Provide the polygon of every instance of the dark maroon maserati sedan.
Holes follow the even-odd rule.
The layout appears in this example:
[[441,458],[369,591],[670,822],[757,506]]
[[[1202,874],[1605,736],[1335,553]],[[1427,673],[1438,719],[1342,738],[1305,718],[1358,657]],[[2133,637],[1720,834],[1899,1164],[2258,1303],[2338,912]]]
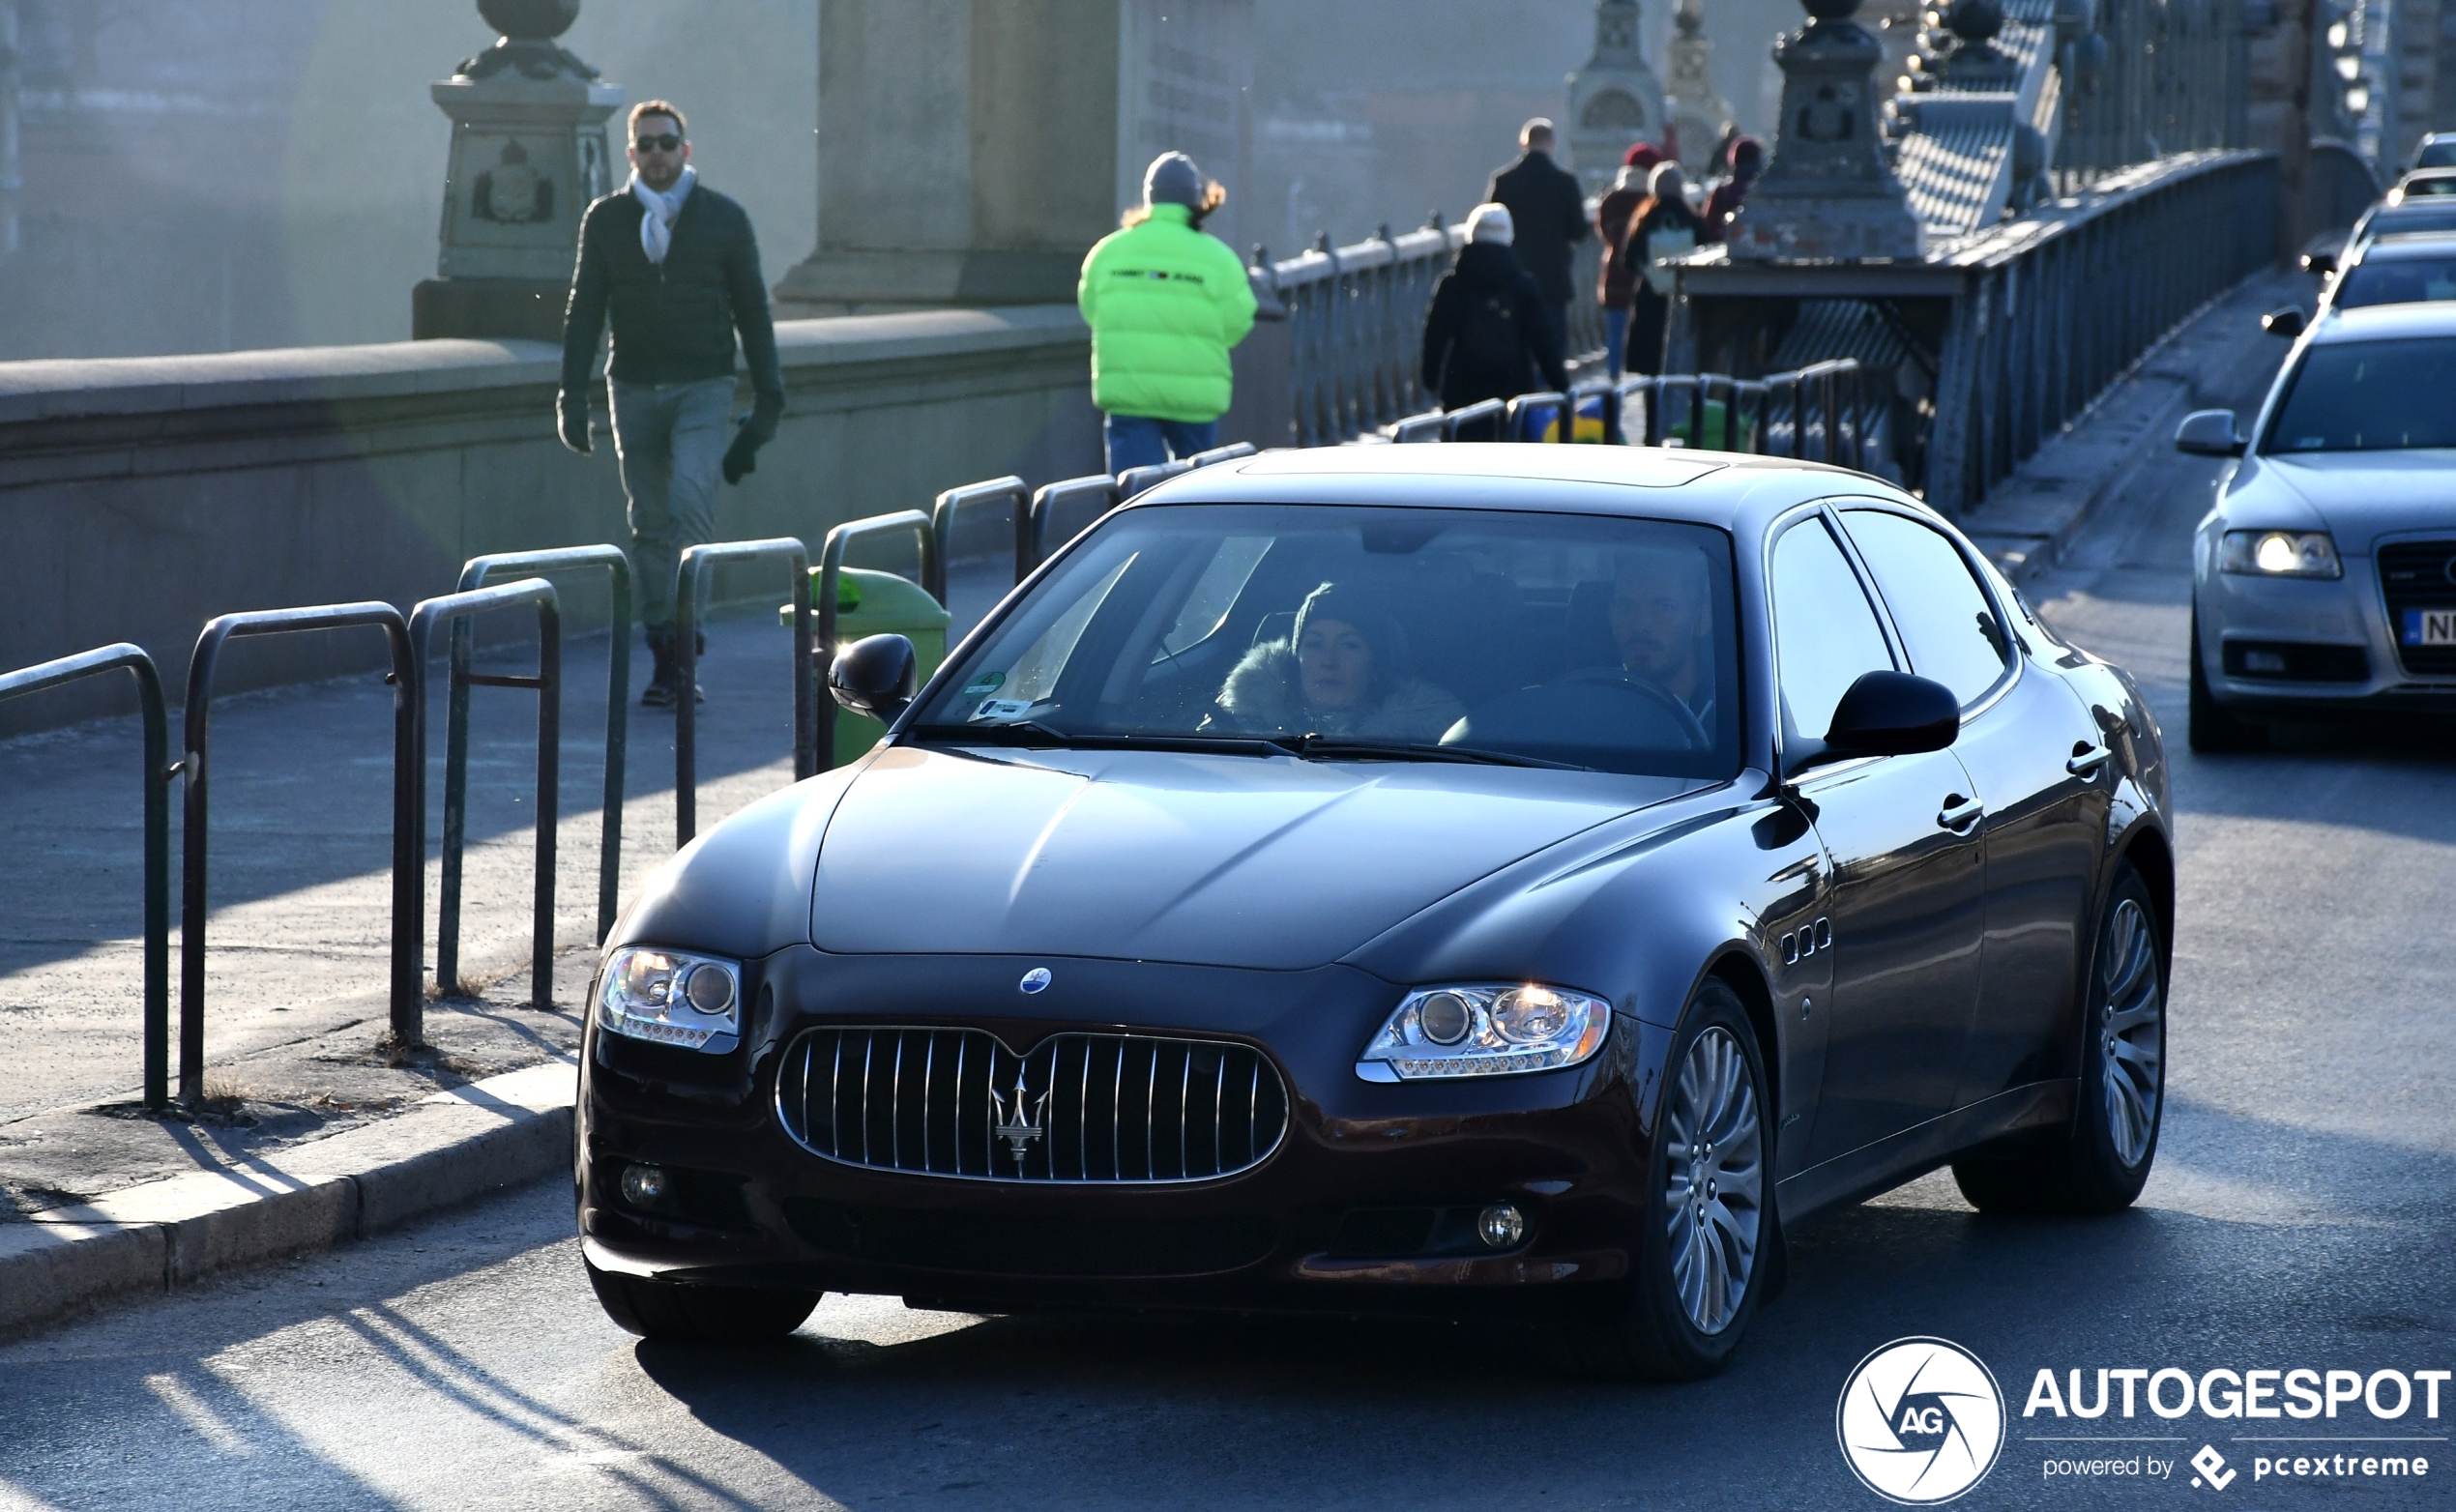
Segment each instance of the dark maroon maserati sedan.
[[1718,1369],[1783,1277],[1785,1227],[1946,1165],[1980,1208],[2112,1211],[2141,1191],[2159,1135],[2173,875],[2161,738],[2126,675],[2061,643],[1948,524],[1879,480],[1830,467],[1679,450],[1449,445],[1283,451],[1197,470],[1115,509],[1015,591],[918,691],[910,645],[881,636],[843,649],[829,675],[838,700],[891,721],[872,753],[751,806],[678,854],[628,909],[594,983],[579,1106],[578,1217],[596,1294],[618,1323],[653,1337],[730,1342],[791,1331],[830,1289],[974,1311],[1118,1306],[1518,1314],[1556,1330],[1593,1370],[1681,1379]]

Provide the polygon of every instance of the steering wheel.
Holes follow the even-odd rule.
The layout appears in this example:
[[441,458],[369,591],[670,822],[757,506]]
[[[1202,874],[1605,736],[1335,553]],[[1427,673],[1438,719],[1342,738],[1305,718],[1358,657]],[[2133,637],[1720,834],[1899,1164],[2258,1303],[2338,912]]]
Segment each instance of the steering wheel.
[[1651,680],[1620,669],[1597,668],[1577,671],[1558,680],[1562,683],[1594,684],[1625,688],[1659,704],[1669,712],[1692,750],[1710,749],[1714,742],[1686,702]]

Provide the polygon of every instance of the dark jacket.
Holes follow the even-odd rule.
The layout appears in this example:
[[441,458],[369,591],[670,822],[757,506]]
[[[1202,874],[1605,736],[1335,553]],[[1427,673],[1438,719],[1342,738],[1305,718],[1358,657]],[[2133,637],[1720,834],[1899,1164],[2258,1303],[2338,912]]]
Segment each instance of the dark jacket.
[[[1435,287],[1423,335],[1421,381],[1426,391],[1438,393],[1446,410],[1490,398],[1507,399],[1542,388],[1565,392],[1567,379],[1541,291],[1506,246],[1469,244]],[[1476,302],[1491,302],[1506,308],[1521,333],[1520,356],[1498,364],[1477,362],[1455,348]]]
[[1629,225],[1617,259],[1627,267],[1633,292],[1638,298],[1661,301],[1665,297],[1655,293],[1645,281],[1645,274],[1657,255],[1669,255],[1654,248],[1652,238],[1659,232],[1686,231],[1696,245],[1703,246],[1711,240],[1702,219],[1681,199],[1657,199],[1650,195]]
[[1701,243],[1724,241],[1728,234],[1732,218],[1743,205],[1752,181],[1739,178],[1735,176],[1722,181],[1713,188],[1708,197],[1703,215],[1704,229],[1700,236]]
[[764,440],[782,411],[784,395],[774,331],[752,226],[743,207],[701,183],[695,186],[676,218],[664,263],[650,263],[639,238],[645,208],[626,189],[606,195],[590,204],[582,221],[577,261],[564,325],[563,388],[574,393],[586,384],[598,339],[610,312],[612,329],[611,377],[624,383],[673,384],[734,376],[737,332],[756,395],[753,425]]
[[1556,165],[1547,153],[1530,151],[1491,178],[1484,199],[1507,206],[1514,221],[1514,248],[1519,262],[1534,277],[1544,298],[1557,306],[1565,305],[1572,297],[1572,246],[1591,232],[1577,177]]
[[1596,226],[1604,250],[1597,291],[1598,305],[1608,309],[1629,309],[1637,269],[1621,255],[1630,218],[1649,196],[1643,188],[1619,188],[1604,195],[1597,206]]

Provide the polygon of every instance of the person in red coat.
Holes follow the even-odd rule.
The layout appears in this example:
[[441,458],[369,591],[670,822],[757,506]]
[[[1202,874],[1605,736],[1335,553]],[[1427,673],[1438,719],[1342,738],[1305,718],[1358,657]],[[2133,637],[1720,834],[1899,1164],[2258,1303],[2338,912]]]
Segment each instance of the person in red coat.
[[1607,342],[1607,366],[1611,377],[1623,375],[1637,269],[1621,255],[1630,218],[1648,195],[1648,177],[1664,157],[1653,145],[1642,141],[1629,147],[1612,189],[1603,196],[1597,206],[1595,224],[1604,251],[1597,290],[1597,301],[1603,312]]
[[1719,243],[1725,239],[1731,220],[1743,203],[1749,189],[1762,170],[1765,157],[1763,145],[1753,138],[1740,135],[1732,141],[1727,160],[1728,175],[1711,189],[1703,212],[1703,240]]

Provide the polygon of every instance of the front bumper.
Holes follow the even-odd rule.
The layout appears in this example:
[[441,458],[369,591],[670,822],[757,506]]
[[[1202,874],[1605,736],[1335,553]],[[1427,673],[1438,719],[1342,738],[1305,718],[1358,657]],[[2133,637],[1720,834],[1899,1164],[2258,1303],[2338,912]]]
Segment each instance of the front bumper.
[[2244,713],[2285,718],[2329,719],[2374,712],[2456,718],[2456,676],[2415,675],[2405,670],[2370,556],[2346,556],[2343,577],[2333,580],[2267,578],[2213,570],[2205,548],[2193,604],[2200,633],[2201,669],[2208,690],[2221,705]]
[[[1587,1064],[1559,1072],[1439,1083],[1371,1084],[1355,1076],[1355,1057],[1404,989],[1346,967],[1280,973],[1080,960],[832,956],[802,946],[749,965],[745,1050],[715,1058],[589,1031],[579,1102],[579,1212],[586,1253],[598,1267],[676,1279],[905,1295],[916,1302],[988,1310],[1035,1306],[1197,1306],[1344,1312],[1535,1310],[1610,1305],[1628,1273],[1651,1166],[1650,1111],[1634,1090],[1657,1087],[1668,1032],[1620,1015],[1604,1049]],[[960,1178],[843,1164],[809,1151],[788,1135],[774,1100],[781,1054],[804,1029],[828,1023],[986,1028],[1018,1052],[1064,1029],[1196,1036],[1261,1046],[1288,1085],[1290,1121],[1278,1148],[1252,1169],[1210,1181],[1050,1183]],[[1477,1243],[1465,1216],[1497,1202],[1517,1207],[1528,1226],[1521,1243],[1498,1252]],[[652,1211],[624,1199],[619,1175],[633,1162],[662,1167],[674,1191]],[[1035,999],[1016,993],[1022,974],[1046,965],[1057,981]]]

